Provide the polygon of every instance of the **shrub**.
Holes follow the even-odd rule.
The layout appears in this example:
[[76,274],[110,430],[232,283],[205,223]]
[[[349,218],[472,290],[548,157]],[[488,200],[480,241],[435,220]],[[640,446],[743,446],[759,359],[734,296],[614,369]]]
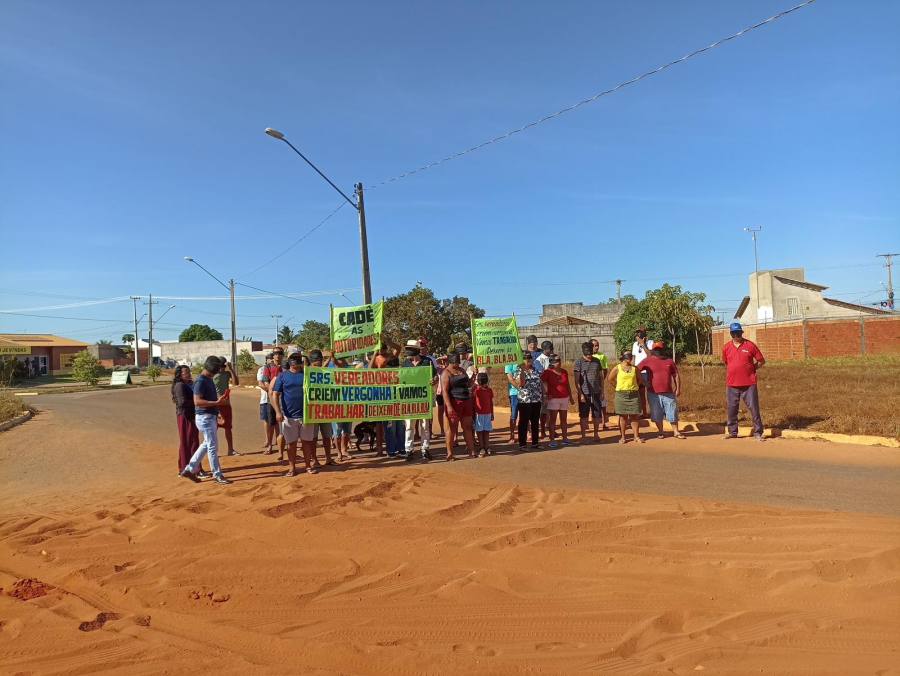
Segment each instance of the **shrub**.
[[101,371],[99,361],[89,351],[85,350],[76,355],[72,362],[72,374],[75,379],[90,385],[96,385]]
[[34,410],[15,397],[6,393],[0,393],[0,422],[5,422],[22,414],[29,410]]
[[248,350],[244,349],[239,353],[237,360],[237,364],[239,372],[255,372],[259,366],[253,356]]
[[160,367],[154,364],[146,368],[145,372],[148,377],[155,383],[158,377],[161,375],[162,371]]

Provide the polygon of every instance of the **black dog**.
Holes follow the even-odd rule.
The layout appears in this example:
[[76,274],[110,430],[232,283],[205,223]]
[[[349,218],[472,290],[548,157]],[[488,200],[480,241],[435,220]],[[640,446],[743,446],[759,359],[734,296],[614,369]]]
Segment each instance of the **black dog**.
[[368,422],[360,422],[354,428],[354,434],[356,438],[356,450],[361,452],[363,440],[367,440],[370,452],[375,448],[376,438],[374,423]]

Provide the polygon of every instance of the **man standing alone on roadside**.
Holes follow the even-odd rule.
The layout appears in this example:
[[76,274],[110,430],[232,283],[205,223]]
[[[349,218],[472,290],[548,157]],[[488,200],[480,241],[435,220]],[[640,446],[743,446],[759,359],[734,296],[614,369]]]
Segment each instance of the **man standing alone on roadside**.
[[726,366],[727,439],[736,438],[738,434],[738,416],[740,401],[743,400],[751,416],[753,424],[753,435],[759,441],[764,441],[764,430],[760,413],[756,370],[765,364],[765,360],[759,348],[752,342],[743,338],[743,330],[740,323],[735,322],[730,325],[731,340],[723,346],[722,359]]
[[232,364],[228,362],[226,358],[222,357],[220,361],[224,366],[213,378],[217,393],[219,397],[224,397],[223,403],[219,408],[219,414],[221,418],[221,426],[225,431],[227,446],[227,456],[241,455],[234,448],[233,440],[232,425],[233,418],[230,397],[230,381],[239,386],[239,379],[237,373]]
[[197,428],[204,436],[204,440],[180,475],[195,482],[200,482],[197,472],[200,468],[203,457],[207,455],[214,482],[221,484],[231,484],[222,473],[218,457],[217,420],[219,409],[226,397],[218,394],[212,378],[222,369],[222,363],[216,356],[209,356],[205,362],[203,370],[194,383],[193,387],[195,410],[195,423]]

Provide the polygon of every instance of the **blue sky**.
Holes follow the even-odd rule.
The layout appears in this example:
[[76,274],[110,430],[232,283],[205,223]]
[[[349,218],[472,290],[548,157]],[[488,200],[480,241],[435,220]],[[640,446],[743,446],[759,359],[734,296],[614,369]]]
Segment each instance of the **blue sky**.
[[[280,129],[348,193],[357,180],[367,186],[483,141],[708,44],[789,6],[790,1],[513,3],[70,2],[8,0],[0,5],[0,221],[5,253],[0,280],[0,309],[22,313],[0,315],[0,331],[45,331],[92,341],[130,332],[131,301],[71,308],[37,309],[129,295],[215,296],[223,290],[182,258],[191,254],[219,276],[277,292],[341,290],[356,303],[361,300],[356,212],[345,207],[286,257],[249,274],[324,218],[342,199],[284,145],[262,134],[267,125]],[[366,193],[373,294],[389,296],[422,281],[440,296],[467,295],[494,315],[514,311],[530,322],[543,303],[606,300],[616,289],[606,280],[624,279],[624,292],[639,295],[667,280],[702,292],[727,313],[745,293],[754,258],[746,225],[761,225],[760,267],[805,266],[809,277],[845,300],[875,302],[886,276],[874,254],[900,251],[900,44],[896,39],[900,3],[823,0],[712,51],[501,143]],[[239,301],[238,334],[269,339],[275,312],[295,326],[307,318],[326,319],[328,303],[348,304],[335,294],[310,297],[318,304],[284,299]],[[168,340],[194,321],[227,328],[227,302],[174,300],[156,335]]]

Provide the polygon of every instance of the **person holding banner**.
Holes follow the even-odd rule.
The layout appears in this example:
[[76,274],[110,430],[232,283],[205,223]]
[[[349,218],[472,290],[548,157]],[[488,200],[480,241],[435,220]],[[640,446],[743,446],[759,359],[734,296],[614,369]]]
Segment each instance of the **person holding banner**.
[[[316,447],[319,434],[321,434],[326,458],[325,465],[337,465],[331,454],[332,426],[330,422],[320,423],[304,424],[301,429],[300,437],[304,458],[311,457],[314,466],[319,467]],[[323,367],[323,355],[320,350],[314,349],[308,355],[309,367]]]
[[447,454],[447,461],[455,460],[453,449],[460,426],[461,427],[470,458],[475,456],[474,445],[473,415],[474,409],[471,394],[471,377],[460,367],[460,353],[452,352],[448,357],[448,364],[441,377],[441,385],[448,422],[448,429],[445,438]]
[[[416,426],[420,426],[421,448],[421,459],[423,463],[431,460],[430,447],[431,436],[430,421],[414,419],[406,419],[405,424],[405,446],[401,456],[411,462],[414,452]],[[413,339],[407,341],[405,349],[406,359],[401,363],[401,367],[408,368],[424,367],[430,369],[431,377],[430,382],[434,385],[437,380],[435,367],[432,360],[422,355],[421,341]]]
[[[296,475],[297,444],[302,429],[303,409],[303,391],[304,377],[301,370],[302,358],[299,353],[292,353],[288,360],[289,370],[280,372],[275,382],[271,400],[281,432],[287,447],[287,452],[290,468],[283,476],[292,477]],[[311,457],[307,455],[304,448],[304,461],[307,473],[314,474],[318,472],[311,462]]]
[[[279,374],[283,371],[284,351],[282,347],[277,346],[273,349],[272,356],[272,362],[265,367],[263,374],[265,380],[268,384],[268,399],[270,403],[268,410],[268,424],[274,428],[274,436],[279,448],[279,462],[284,462],[285,450],[285,441],[281,432],[281,427],[277,422],[274,408],[271,404],[275,382]],[[270,449],[263,454],[269,455],[274,452]]]
[[438,412],[438,417],[440,432],[440,436],[445,436],[445,405],[442,390],[442,375],[447,365],[447,355],[439,355],[436,361],[436,372],[437,376],[435,388],[435,395]]

